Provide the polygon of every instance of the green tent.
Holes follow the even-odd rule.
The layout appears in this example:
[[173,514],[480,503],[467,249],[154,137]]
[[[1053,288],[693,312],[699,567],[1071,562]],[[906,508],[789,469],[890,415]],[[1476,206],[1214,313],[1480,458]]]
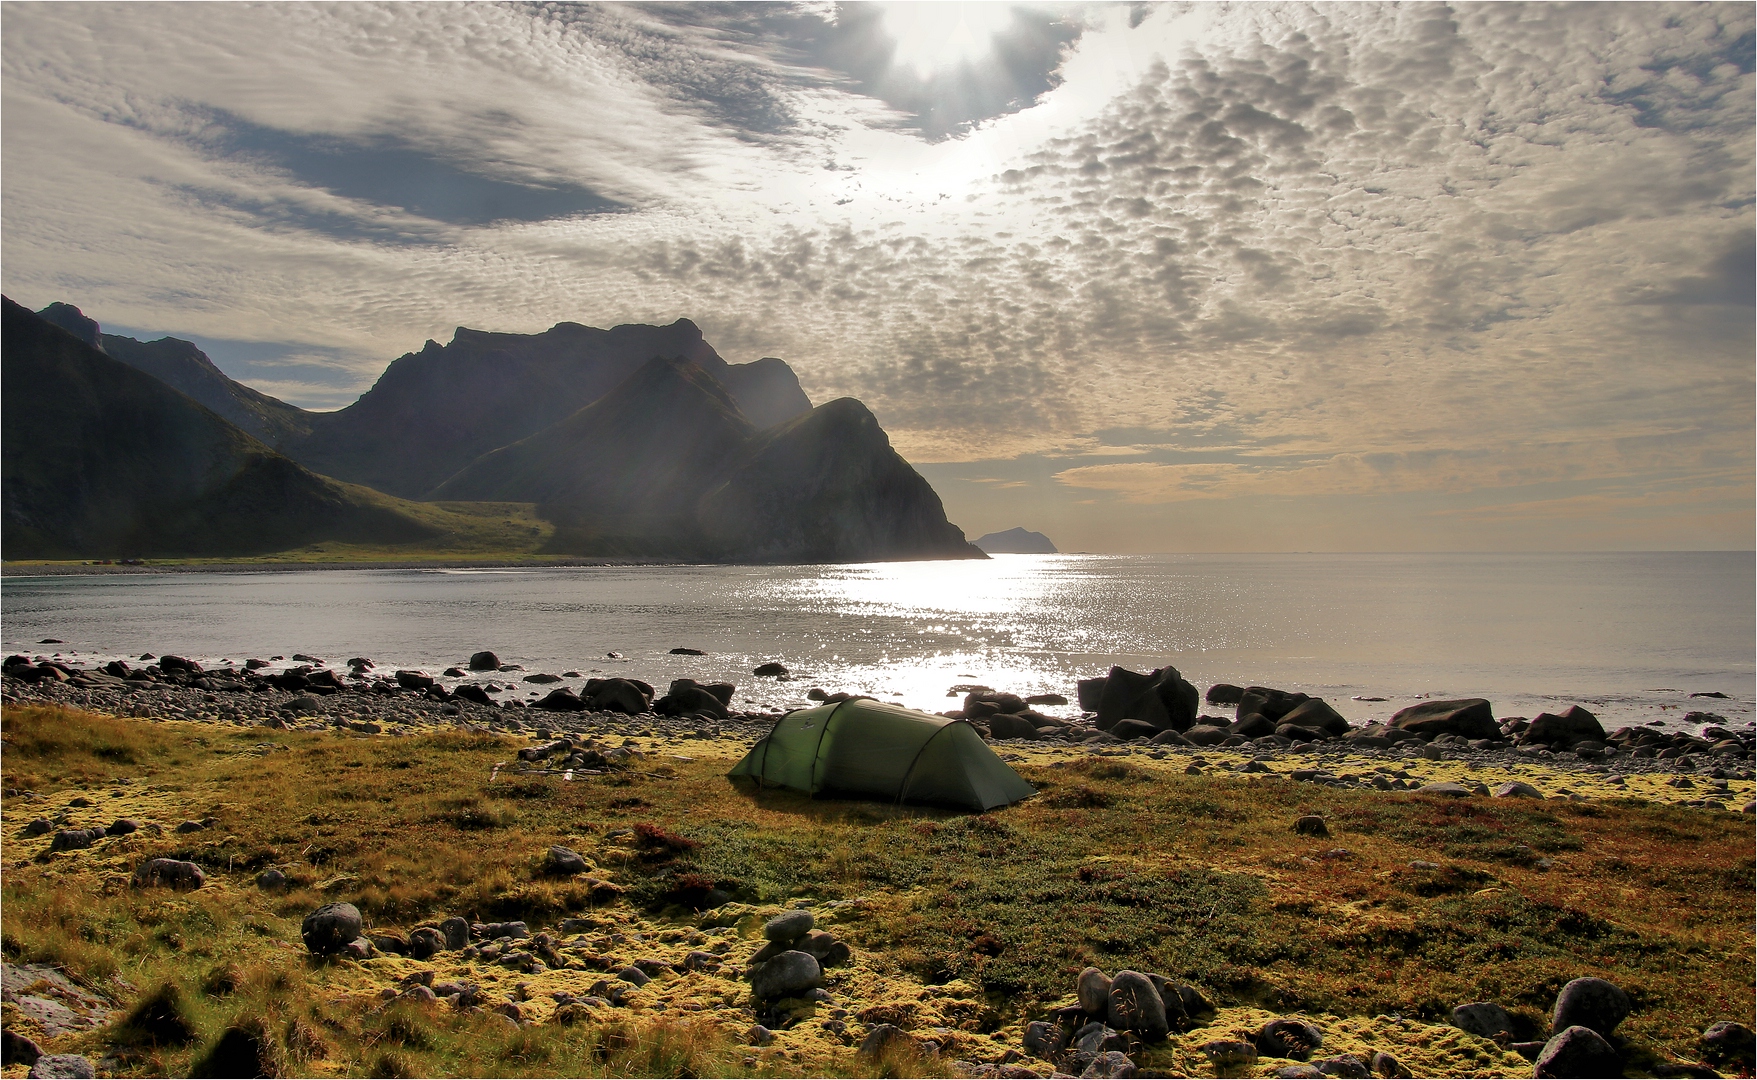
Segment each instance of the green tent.
[[786,714],[728,775],[804,792],[956,806],[983,811],[1022,800],[1036,791],[996,756],[968,722],[920,712],[866,698],[857,698]]

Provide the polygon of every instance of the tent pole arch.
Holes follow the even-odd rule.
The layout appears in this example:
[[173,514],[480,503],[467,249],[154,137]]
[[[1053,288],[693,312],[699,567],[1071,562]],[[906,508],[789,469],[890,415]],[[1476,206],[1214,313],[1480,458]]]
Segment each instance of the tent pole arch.
[[967,721],[959,720],[944,726],[935,731],[928,739],[924,741],[912,760],[900,783],[896,804],[901,805],[908,790],[909,782],[918,763],[928,747],[946,731],[954,727],[958,724],[965,724],[969,726]]
[[812,762],[811,782],[812,788],[811,794],[815,798],[818,788],[818,778],[821,761],[821,747],[831,723],[850,700],[859,700],[855,698],[846,698],[835,706],[825,718],[813,753]]

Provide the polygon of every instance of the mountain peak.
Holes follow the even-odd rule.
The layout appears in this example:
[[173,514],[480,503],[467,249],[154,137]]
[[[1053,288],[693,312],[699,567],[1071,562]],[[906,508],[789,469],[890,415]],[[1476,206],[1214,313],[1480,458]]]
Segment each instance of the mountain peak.
[[1011,554],[1058,554],[1058,549],[1046,535],[1018,527],[1009,530],[987,534],[974,541],[977,547],[990,554],[1004,553]]

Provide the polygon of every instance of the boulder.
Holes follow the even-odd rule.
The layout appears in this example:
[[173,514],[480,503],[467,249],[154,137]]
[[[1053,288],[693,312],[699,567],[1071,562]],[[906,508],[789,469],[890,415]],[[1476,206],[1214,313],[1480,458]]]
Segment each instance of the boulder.
[[1511,1033],[1513,1029],[1511,1018],[1498,1004],[1491,1002],[1476,1002],[1458,1006],[1452,1009],[1451,1015],[1454,1026],[1469,1033],[1491,1038],[1498,1033]]
[[1137,1076],[1137,1070],[1133,1060],[1120,1050],[1110,1050],[1101,1053],[1093,1058],[1079,1075],[1083,1078],[1123,1078]]
[[593,711],[609,711],[635,715],[646,712],[650,706],[652,698],[652,689],[635,680],[614,678],[601,680],[590,680],[587,685],[587,703]]
[[1260,1053],[1266,1056],[1305,1060],[1309,1058],[1311,1053],[1322,1046],[1323,1038],[1321,1031],[1311,1024],[1293,1018],[1277,1018],[1264,1024],[1254,1036],[1254,1041]]
[[835,938],[825,931],[812,929],[792,943],[794,948],[811,955],[820,962],[820,966],[827,966],[826,961],[832,954],[837,943]]
[[494,701],[486,690],[480,684],[466,683],[458,686],[453,693],[455,697],[481,705],[493,705]]
[[362,920],[360,913],[354,905],[346,903],[333,903],[319,908],[307,915],[302,921],[301,934],[306,947],[314,954],[328,955],[340,952],[360,935]]
[[259,888],[265,890],[274,890],[286,887],[288,880],[286,874],[277,868],[267,868],[256,877],[256,883]]
[[427,690],[436,684],[433,677],[423,672],[412,670],[397,670],[394,675],[396,683],[405,689],[418,690]]
[[1260,713],[1250,713],[1242,716],[1228,727],[1228,734],[1241,735],[1248,739],[1259,738],[1275,734],[1276,725],[1274,721]]
[[448,951],[457,951],[469,946],[470,926],[467,920],[453,915],[439,923],[439,930],[445,940],[445,946]]
[[1280,723],[1315,729],[1333,736],[1345,735],[1350,730],[1348,721],[1337,712],[1322,698],[1309,698],[1280,718]]
[[51,851],[56,852],[85,849],[91,846],[104,836],[103,829],[71,829],[58,832],[51,842]]
[[1498,798],[1533,798],[1540,799],[1545,798],[1540,790],[1529,784],[1518,781],[1508,781],[1493,789],[1493,795]]
[[1415,789],[1419,793],[1456,798],[1468,797],[1473,794],[1472,790],[1456,782],[1442,781],[1424,783]]
[[1229,733],[1226,729],[1207,724],[1197,724],[1182,733],[1182,737],[1191,744],[1197,746],[1211,746],[1216,745],[1225,740]]
[[1041,737],[1036,725],[1023,716],[1005,713],[997,713],[986,718],[993,739],[1022,739],[1035,740]]
[[784,678],[790,676],[790,671],[785,665],[775,662],[769,662],[760,665],[753,670],[753,675],[760,677]]
[[26,1075],[30,1078],[42,1078],[46,1080],[90,1080],[96,1076],[94,1064],[85,1056],[77,1054],[51,1054],[39,1056]]
[[1584,1027],[1608,1038],[1631,1010],[1631,1002],[1627,994],[1614,984],[1600,978],[1583,978],[1573,980],[1564,986],[1556,998],[1552,1015],[1551,1033],[1559,1033],[1570,1027]]
[[1728,1021],[1719,1021],[1710,1026],[1701,1037],[1701,1047],[1704,1060],[1712,1065],[1727,1064],[1749,1073],[1757,1062],[1757,1036],[1750,1027],[1740,1023]]
[[802,937],[813,929],[815,920],[811,912],[804,910],[792,910],[768,920],[763,927],[764,938],[770,942],[786,944],[794,941]]
[[1585,1026],[1572,1026],[1561,1030],[1545,1043],[1534,1064],[1534,1076],[1542,1078],[1588,1078],[1620,1077],[1623,1072],[1619,1054],[1600,1034]]
[[154,858],[143,862],[136,870],[131,883],[134,888],[167,887],[179,891],[197,890],[206,884],[205,875],[199,866],[193,862],[163,858]]
[[680,716],[693,715],[724,719],[729,715],[725,702],[708,687],[689,680],[673,681],[668,694],[653,703],[652,710],[661,716]]
[[1163,1041],[1170,1029],[1165,1003],[1151,980],[1145,974],[1125,969],[1112,978],[1108,996],[1108,1023],[1119,1030],[1133,1031],[1148,1043]]
[[31,1066],[41,1057],[40,1046],[32,1039],[10,1029],[0,1030],[0,1064]]
[[143,824],[137,819],[124,818],[114,821],[105,831],[105,835],[110,837],[129,835],[139,830]]
[[1375,1076],[1400,1080],[1408,1080],[1413,1074],[1392,1055],[1383,1051],[1374,1051],[1368,1063],[1369,1068]]
[[887,1050],[893,1046],[904,1046],[911,1047],[915,1045],[912,1037],[895,1025],[887,1023],[878,1023],[869,1029],[858,1050],[858,1056],[870,1060],[876,1060],[885,1054]]
[[1097,712],[1102,698],[1103,691],[1107,681],[1107,677],[1098,677],[1078,680],[1076,685],[1078,706],[1085,712]]
[[1236,707],[1235,717],[1241,719],[1254,713],[1260,714],[1277,723],[1310,698],[1302,693],[1285,691],[1261,686],[1250,686],[1242,691]]
[[1176,991],[1181,1000],[1183,1013],[1189,1018],[1213,1018],[1217,1013],[1217,1007],[1196,987],[1186,984],[1177,984]]
[[1344,1054],[1325,1058],[1312,1062],[1311,1067],[1315,1068],[1320,1076],[1346,1078],[1350,1080],[1364,1080],[1372,1075],[1366,1063],[1358,1055]]
[[804,952],[789,949],[769,960],[751,974],[752,996],[761,1001],[798,996],[822,983],[822,969],[817,959]]
[[1080,1007],[1088,1016],[1102,1017],[1108,1015],[1110,990],[1112,980],[1096,967],[1087,967],[1081,971],[1077,979],[1077,995]]
[[1033,1021],[1026,1025],[1023,1034],[1023,1046],[1027,1054],[1048,1061],[1061,1051],[1067,1044],[1068,1033],[1055,1024],[1043,1021]]
[[1110,729],[1110,734],[1118,740],[1127,741],[1143,738],[1151,738],[1163,731],[1175,734],[1174,729],[1158,727],[1146,721],[1126,718],[1116,722]]
[[566,712],[576,712],[583,711],[587,708],[586,704],[571,688],[561,687],[552,691],[542,699],[534,703],[532,707],[549,711]]
[[588,861],[575,850],[559,845],[553,845],[548,848],[546,856],[546,867],[549,873],[564,876],[570,876],[587,872],[591,869]]
[[1279,737],[1287,739],[1292,742],[1309,743],[1322,741],[1330,737],[1329,733],[1319,729],[1306,727],[1284,722],[1275,727],[1274,734]]
[[1607,735],[1595,715],[1578,705],[1573,705],[1560,714],[1540,713],[1518,739],[1522,743],[1540,743],[1555,749],[1565,749],[1584,741],[1603,743]]
[[1205,694],[1204,699],[1208,704],[1223,705],[1236,705],[1241,701],[1244,693],[1244,688],[1232,684],[1218,683],[1211,686]]
[[501,665],[501,661],[494,652],[484,650],[472,654],[468,663],[468,668],[473,671],[498,671]]
[[22,835],[26,837],[33,837],[47,834],[53,830],[53,824],[48,818],[40,817],[31,821],[24,829]]
[[423,926],[411,931],[407,940],[407,955],[418,961],[426,960],[439,953],[447,950],[447,941],[440,931],[433,927]]
[[1123,719],[1136,719],[1152,725],[1156,730],[1173,729],[1181,732],[1194,724],[1197,713],[1198,693],[1173,667],[1164,667],[1144,675],[1118,666],[1111,669],[1100,697],[1096,726],[1107,732]]
[[1499,725],[1495,721],[1490,703],[1484,698],[1427,701],[1402,709],[1391,717],[1389,726],[1430,738],[1445,734],[1456,735],[1464,739],[1499,738],[1501,733]]
[[1304,815],[1295,820],[1293,827],[1295,832],[1302,835],[1325,837],[1330,835],[1325,819],[1318,815]]

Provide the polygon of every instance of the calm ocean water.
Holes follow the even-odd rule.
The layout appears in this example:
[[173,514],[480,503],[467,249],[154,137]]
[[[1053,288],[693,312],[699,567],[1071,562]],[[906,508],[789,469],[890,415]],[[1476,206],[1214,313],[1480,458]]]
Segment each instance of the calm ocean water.
[[[1595,553],[1591,554],[1379,555],[1003,556],[987,561],[794,567],[647,567],[504,570],[360,570],[5,578],[0,584],[0,639],[7,651],[98,658],[172,652],[212,661],[309,653],[335,664],[363,654],[380,665],[441,669],[484,647],[532,671],[627,674],[661,685],[681,676],[737,682],[740,698],[766,706],[798,706],[810,686],[862,692],[921,708],[943,710],[949,685],[971,681],[1023,693],[1073,693],[1073,682],[1119,663],[1141,670],[1172,663],[1201,688],[1218,681],[1263,684],[1325,696],[1354,722],[1384,717],[1420,696],[1488,696],[1501,716],[1583,702],[1611,726],[1660,719],[1674,725],[1691,708],[1749,723],[1757,690],[1753,558],[1749,553]],[[778,659],[796,673],[789,683],[752,678],[753,666]],[[678,646],[705,650],[705,657],[671,656]],[[1689,697],[1713,690],[1727,700]]]

